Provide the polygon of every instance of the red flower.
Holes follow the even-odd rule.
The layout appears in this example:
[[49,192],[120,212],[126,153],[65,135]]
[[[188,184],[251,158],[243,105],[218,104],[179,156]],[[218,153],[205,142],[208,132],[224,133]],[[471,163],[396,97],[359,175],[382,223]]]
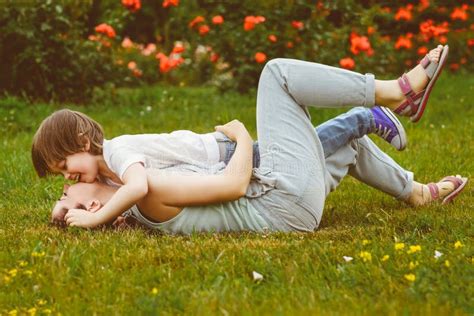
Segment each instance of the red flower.
[[412,48],[412,44],[411,40],[409,36],[399,36],[399,37],[395,44],[395,48],[398,50],[402,48],[408,49]]
[[164,0],[162,4],[163,7],[165,8],[171,6],[178,6],[179,4],[179,0]]
[[201,16],[197,16],[189,23],[189,27],[192,28],[197,24],[201,23],[205,21],[205,18]]
[[199,28],[199,34],[202,36],[206,35],[210,30],[210,27],[207,25],[201,25]]
[[355,68],[355,62],[352,58],[348,57],[346,58],[341,59],[339,63],[341,67],[347,69],[351,70]]
[[184,46],[182,44],[178,44],[176,45],[175,45],[172,51],[172,54],[179,54],[184,52],[185,50]]
[[443,45],[447,43],[448,41],[447,37],[445,36],[440,36],[438,40],[439,40],[440,44],[444,44]]
[[353,32],[352,32],[350,36],[351,50],[352,53],[356,55],[363,51],[367,53],[365,54],[372,55],[373,53],[373,49],[372,51],[371,45],[367,37],[365,36],[360,36]]
[[290,49],[294,47],[294,43],[292,41],[288,41],[286,44],[286,47]]
[[273,43],[277,42],[277,37],[273,34],[272,34],[268,36],[268,40]]
[[257,24],[261,23],[265,21],[265,18],[262,16],[246,16],[244,20],[244,29],[245,31],[249,31],[253,29],[255,26]]
[[141,8],[141,4],[140,0],[122,0],[122,5],[123,5],[129,10],[132,12],[135,12]]
[[164,54],[160,52],[155,56],[160,62],[159,66],[160,72],[165,73],[166,73],[173,69],[177,67],[185,61],[182,57],[169,57]]
[[138,78],[139,77],[143,76],[142,75],[142,71],[139,69],[135,69],[133,70],[132,71],[133,75]]
[[292,27],[298,30],[302,30],[304,27],[304,26],[303,22],[295,20],[291,22]]
[[429,0],[420,0],[419,9],[417,10],[422,11],[424,10],[430,6],[430,4]]
[[374,27],[370,26],[367,28],[367,34],[370,35],[374,34],[375,32],[376,31]]
[[103,23],[95,27],[95,31],[98,33],[100,33],[104,34],[108,37],[110,38],[114,38],[116,35],[116,34],[113,28],[110,25]]
[[212,52],[210,56],[210,60],[212,63],[216,63],[220,57],[217,53],[213,52],[213,54]]
[[255,55],[255,61],[258,63],[264,63],[266,61],[267,57],[264,53],[260,52],[257,52]]
[[469,39],[467,40],[467,44],[469,47],[473,47],[474,45],[474,39]]
[[419,47],[417,51],[418,55],[423,56],[427,54],[428,52],[428,48],[424,46],[420,46],[422,47]]
[[420,31],[424,36],[426,41],[427,41],[433,37],[437,37],[445,34],[449,32],[448,22],[444,22],[438,25],[434,25],[433,20],[430,19],[420,23],[419,29],[420,27]]
[[214,16],[212,19],[212,23],[218,25],[218,24],[222,24],[224,21],[223,17],[220,15],[216,15],[218,16]]
[[461,66],[457,63],[454,63],[450,64],[450,69],[453,71],[457,71],[460,67]]
[[412,20],[412,15],[411,11],[412,5],[406,5],[408,6],[404,8],[404,7],[399,8],[399,9],[395,15],[395,20],[400,21],[400,20],[404,20],[408,21]]
[[463,7],[458,7],[454,8],[454,9],[450,16],[452,20],[462,20],[464,21],[468,19],[468,15],[465,9],[463,9],[464,5]]

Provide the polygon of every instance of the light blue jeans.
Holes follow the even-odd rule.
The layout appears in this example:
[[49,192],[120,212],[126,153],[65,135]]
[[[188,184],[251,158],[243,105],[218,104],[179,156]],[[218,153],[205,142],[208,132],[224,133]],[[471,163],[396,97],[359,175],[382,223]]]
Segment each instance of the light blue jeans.
[[[406,199],[412,190],[413,174],[405,170],[377,147],[367,136],[356,137],[368,133],[366,129],[370,127],[370,120],[362,118],[363,123],[360,127],[357,122],[359,117],[348,111],[347,116],[356,120],[352,124],[348,118],[340,117],[321,125],[315,130],[311,123],[307,106],[334,108],[352,106],[373,107],[375,100],[375,83],[374,76],[370,74],[364,75],[342,69],[314,63],[290,59],[274,59],[267,63],[261,74],[257,95],[257,131],[259,143],[260,165],[254,171],[247,197],[252,205],[270,225],[270,230],[287,231],[312,231],[318,227],[323,211],[326,195],[335,189],[345,175],[349,174],[361,181],[401,199]],[[325,134],[323,147],[320,133]]]

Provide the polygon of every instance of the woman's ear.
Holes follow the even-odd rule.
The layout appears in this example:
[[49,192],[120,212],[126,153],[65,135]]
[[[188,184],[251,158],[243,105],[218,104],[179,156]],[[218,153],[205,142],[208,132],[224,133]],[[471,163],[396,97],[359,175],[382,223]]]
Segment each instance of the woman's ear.
[[87,203],[86,208],[87,206],[87,211],[94,213],[98,211],[102,206],[101,202],[99,200],[95,199]]

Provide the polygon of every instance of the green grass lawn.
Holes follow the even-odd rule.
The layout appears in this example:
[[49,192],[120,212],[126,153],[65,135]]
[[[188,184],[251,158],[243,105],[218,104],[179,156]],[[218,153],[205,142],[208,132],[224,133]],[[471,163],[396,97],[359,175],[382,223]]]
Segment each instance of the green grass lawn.
[[[348,177],[328,199],[319,231],[312,233],[301,233],[260,235],[251,233],[183,236],[174,237],[139,229],[122,231],[104,230],[61,229],[48,225],[50,208],[61,192],[63,179],[40,180],[35,176],[30,160],[30,149],[32,136],[40,121],[54,110],[66,106],[86,113],[102,123],[108,138],[123,134],[167,132],[178,129],[190,129],[197,132],[210,132],[216,126],[236,118],[244,122],[255,138],[255,96],[222,95],[210,88],[185,88],[154,87],[134,90],[120,90],[117,94],[97,98],[93,105],[85,106],[30,104],[11,98],[0,100],[0,131],[1,135],[0,170],[1,197],[0,204],[0,313],[5,314],[15,310],[19,313],[78,315],[86,314],[298,314],[306,312],[336,314],[474,314],[473,186],[469,185],[453,204],[448,206],[433,205],[416,210]],[[435,181],[448,174],[460,173],[471,178],[474,174],[474,76],[449,76],[445,74],[438,83],[422,121],[415,125],[404,120],[410,140],[407,150],[400,153],[376,139],[379,145],[423,182]],[[334,116],[341,111],[327,110],[311,111],[315,125]],[[263,281],[255,282],[252,277],[253,270],[263,275]],[[410,246],[420,245],[422,250],[410,253]],[[404,249],[395,250],[395,243],[404,243]],[[444,254],[438,259],[434,258],[435,249]],[[347,263],[342,256],[354,257]],[[413,274],[415,281],[407,280]]]

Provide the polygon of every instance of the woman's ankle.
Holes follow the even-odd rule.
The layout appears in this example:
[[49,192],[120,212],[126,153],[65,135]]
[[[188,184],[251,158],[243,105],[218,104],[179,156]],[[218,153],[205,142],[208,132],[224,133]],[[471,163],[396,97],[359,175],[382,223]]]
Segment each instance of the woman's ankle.
[[404,96],[401,90],[397,81],[395,80],[375,80],[375,104],[383,106],[388,108],[394,111],[402,101],[403,103]]

